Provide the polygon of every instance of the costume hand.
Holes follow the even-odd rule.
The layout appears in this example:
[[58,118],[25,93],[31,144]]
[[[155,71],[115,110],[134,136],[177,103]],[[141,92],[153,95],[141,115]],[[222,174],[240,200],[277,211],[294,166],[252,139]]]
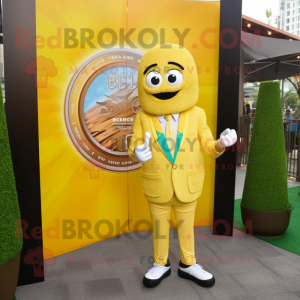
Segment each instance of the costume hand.
[[230,130],[229,128],[227,129],[221,133],[220,138],[220,145],[223,147],[229,147],[235,144],[237,140],[237,135],[235,130],[234,129]]
[[135,151],[135,154],[138,160],[143,163],[151,159],[152,157],[152,153],[149,146],[150,134],[151,133],[147,132],[145,134],[145,140],[144,144],[136,147],[134,151]]

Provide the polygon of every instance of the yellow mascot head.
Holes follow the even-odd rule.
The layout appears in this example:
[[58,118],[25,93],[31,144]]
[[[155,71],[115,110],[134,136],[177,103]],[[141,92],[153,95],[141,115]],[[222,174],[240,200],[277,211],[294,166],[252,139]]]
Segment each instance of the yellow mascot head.
[[177,113],[182,112],[194,106],[198,100],[198,81],[197,70],[194,59],[188,50],[181,46],[173,44],[168,44],[164,45],[160,45],[146,52],[142,58],[139,66],[138,75],[138,95],[141,108],[147,113],[159,115]]

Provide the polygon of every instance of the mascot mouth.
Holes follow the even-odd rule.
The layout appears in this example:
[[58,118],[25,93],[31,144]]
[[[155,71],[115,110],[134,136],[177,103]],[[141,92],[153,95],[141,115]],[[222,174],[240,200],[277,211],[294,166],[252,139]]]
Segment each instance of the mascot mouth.
[[179,91],[175,91],[177,92],[167,92],[163,93],[151,94],[155,97],[160,100],[168,100],[176,96]]

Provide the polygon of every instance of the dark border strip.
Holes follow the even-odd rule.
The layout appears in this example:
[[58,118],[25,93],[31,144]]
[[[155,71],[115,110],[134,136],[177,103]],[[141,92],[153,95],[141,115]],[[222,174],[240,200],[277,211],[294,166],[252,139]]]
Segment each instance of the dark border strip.
[[33,76],[29,76],[25,74],[24,69],[30,59],[36,59],[36,49],[29,43],[30,49],[21,44],[19,49],[16,48],[15,37],[15,32],[17,28],[21,28],[28,32],[29,36],[27,41],[32,41],[36,34],[36,23],[35,0],[3,0],[3,24],[4,56],[5,91],[6,101],[5,108],[7,117],[8,129],[18,196],[21,213],[21,217],[27,228],[26,232],[28,236],[24,238],[24,245],[21,253],[20,272],[18,285],[24,285],[44,281],[44,277],[43,266],[34,265],[33,258],[29,259],[29,264],[24,263],[24,258],[29,251],[35,251],[34,256],[39,256],[43,259],[42,247],[42,239],[33,238],[31,232],[33,228],[37,227],[42,228],[41,211],[39,157],[38,126],[37,93]]
[[[219,66],[222,67],[219,74],[218,99],[217,138],[219,138],[221,132],[228,128],[237,130],[238,122],[239,92],[240,85],[239,80],[239,75],[234,72],[234,68],[240,66],[240,42],[242,26],[242,0],[221,0],[220,27],[220,32],[228,29],[234,31],[238,37],[238,41],[235,47],[230,49],[226,49],[220,45],[219,52]],[[216,160],[215,190],[214,209],[214,217],[213,234],[220,235],[231,236],[233,228],[235,187],[236,165],[236,153],[231,147],[228,151]],[[225,44],[230,45],[233,41],[233,37],[231,33],[226,33],[223,39]],[[229,75],[225,73],[225,67],[229,67],[231,71]]]

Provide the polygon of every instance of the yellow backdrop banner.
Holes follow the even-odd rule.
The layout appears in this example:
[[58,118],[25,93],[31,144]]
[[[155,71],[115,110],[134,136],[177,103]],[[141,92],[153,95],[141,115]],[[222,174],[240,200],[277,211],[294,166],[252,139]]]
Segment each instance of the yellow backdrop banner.
[[[216,1],[158,0],[149,1],[129,0],[100,1],[96,0],[80,0],[58,1],[36,0],[36,39],[31,42],[37,46],[37,57],[29,61],[25,71],[32,76],[38,90],[38,102],[40,169],[44,255],[45,259],[72,251],[107,238],[130,231],[151,230],[149,207],[141,189],[140,164],[132,161],[127,152],[135,116],[140,110],[136,84],[138,66],[143,53],[157,44],[169,43],[182,44],[190,51],[196,62],[199,79],[199,100],[197,104],[206,111],[209,126],[215,136],[217,117],[217,103],[220,3]],[[197,205],[195,225],[200,226],[213,225],[213,210],[215,163],[213,159],[205,157],[206,174],[203,191]]]

